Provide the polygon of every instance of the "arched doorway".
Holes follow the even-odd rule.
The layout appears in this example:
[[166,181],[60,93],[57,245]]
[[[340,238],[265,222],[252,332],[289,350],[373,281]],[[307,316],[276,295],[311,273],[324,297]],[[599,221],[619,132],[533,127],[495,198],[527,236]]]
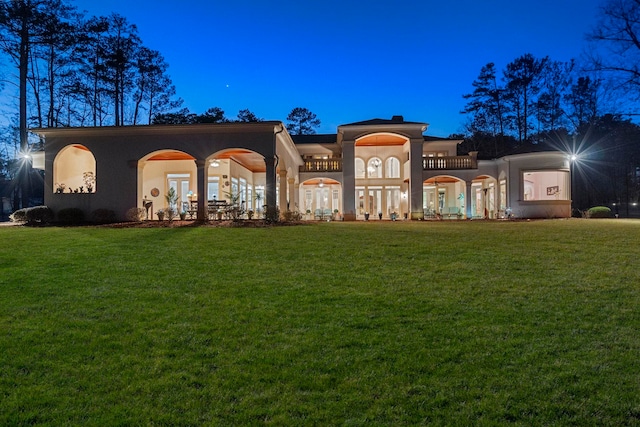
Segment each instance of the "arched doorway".
[[405,216],[409,213],[408,198],[408,187],[409,177],[405,176],[402,161],[408,157],[408,138],[399,134],[382,132],[365,135],[356,139],[354,148],[355,192],[356,218],[364,219],[367,213],[373,218],[380,217],[386,219]]
[[[154,210],[173,208],[177,214],[178,213],[190,210],[190,201],[197,192],[196,165],[193,156],[184,152],[170,149],[155,151],[143,157],[138,163],[139,172],[138,193],[144,207],[148,208],[149,219],[152,219]],[[177,196],[177,200],[171,205],[166,199],[171,188]]]
[[251,217],[263,214],[265,202],[266,174],[266,167],[264,156],[248,149],[240,148],[230,148],[218,152],[210,156],[207,160],[207,198],[209,202],[216,200],[223,200],[239,206],[243,214]]
[[499,205],[499,201],[498,199],[500,195],[496,179],[487,175],[480,175],[473,179],[471,183],[471,210],[473,218],[494,219],[498,217]]
[[456,177],[445,175],[439,175],[428,179],[423,182],[423,207],[425,219],[460,219],[466,217],[467,198],[465,181]]
[[336,220],[340,218],[343,211],[342,202],[342,187],[341,183],[334,179],[321,177],[306,180],[300,186],[300,199],[302,202],[302,210],[303,218],[307,220],[326,220],[331,219]]

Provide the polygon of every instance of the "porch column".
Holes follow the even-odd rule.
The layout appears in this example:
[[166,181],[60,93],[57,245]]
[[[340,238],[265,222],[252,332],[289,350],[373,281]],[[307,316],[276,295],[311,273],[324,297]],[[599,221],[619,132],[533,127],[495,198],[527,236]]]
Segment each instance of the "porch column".
[[200,159],[196,159],[195,161],[197,169],[197,198],[198,202],[197,215],[197,220],[203,221],[208,218],[207,207],[207,171],[207,164],[206,160]]
[[292,211],[296,211],[297,203],[296,205],[295,191],[296,187],[295,186],[295,178],[289,177],[291,178],[287,178],[288,199],[289,205],[289,210]]
[[342,147],[343,161],[342,165],[343,169],[343,219],[346,221],[356,221],[355,181],[355,141],[349,141],[345,140]]
[[265,156],[266,173],[265,182],[265,199],[264,203],[267,207],[267,216],[271,212],[275,212],[276,204],[276,182],[275,159],[273,156]]
[[409,154],[410,166],[409,191],[410,213],[410,218],[413,220],[420,220],[424,219],[423,198],[423,171],[422,156],[424,140],[420,139],[412,139],[410,142],[410,150]]
[[285,170],[278,171],[279,181],[279,199],[278,204],[281,215],[288,209],[287,196],[288,195],[287,188],[287,171]]
[[300,205],[300,185],[299,183],[295,183],[294,186],[294,195],[295,205],[300,213],[303,213],[302,209]]
[[465,182],[466,186],[466,196],[465,194],[466,199],[465,201],[466,205],[465,207],[466,213],[466,218],[471,220],[472,216],[472,193],[471,195],[472,187],[472,181],[467,181]]

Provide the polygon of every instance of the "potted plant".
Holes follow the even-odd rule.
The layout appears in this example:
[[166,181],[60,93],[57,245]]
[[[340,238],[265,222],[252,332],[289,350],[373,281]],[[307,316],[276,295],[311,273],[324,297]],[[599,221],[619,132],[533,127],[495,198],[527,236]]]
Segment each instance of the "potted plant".
[[164,219],[165,214],[165,210],[163,209],[158,209],[158,211],[156,213],[157,216],[159,221],[163,221]]
[[370,216],[369,212],[365,212],[364,217],[365,215],[365,221],[368,221],[369,220],[369,216]]
[[254,214],[254,211],[252,210],[248,210],[247,212],[247,216],[249,220],[251,220]]
[[183,211],[180,212],[179,217],[180,215],[180,220],[184,221],[186,218],[187,212],[183,210]]
[[86,186],[87,190],[88,193],[92,193],[96,181],[95,176],[96,175],[92,172],[88,171],[83,173],[83,180]]

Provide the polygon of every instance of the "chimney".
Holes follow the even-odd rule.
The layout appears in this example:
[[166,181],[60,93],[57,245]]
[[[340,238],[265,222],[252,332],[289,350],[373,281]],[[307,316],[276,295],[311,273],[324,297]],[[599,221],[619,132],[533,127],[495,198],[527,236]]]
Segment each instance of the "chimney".
[[391,120],[392,122],[399,123],[403,123],[404,121],[403,116],[399,115],[394,115]]

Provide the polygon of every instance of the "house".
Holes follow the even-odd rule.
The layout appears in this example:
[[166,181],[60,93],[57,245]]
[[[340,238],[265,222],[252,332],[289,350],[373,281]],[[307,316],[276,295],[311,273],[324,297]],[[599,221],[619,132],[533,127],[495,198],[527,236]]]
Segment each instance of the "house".
[[338,126],[336,134],[290,136],[280,120],[249,123],[34,129],[44,139],[45,203],[55,211],[70,207],[82,209],[87,215],[97,209],[110,209],[122,220],[131,207],[148,207],[153,218],[153,211],[168,207],[165,197],[170,188],[175,188],[181,208],[189,209],[194,217],[206,219],[213,201],[223,202],[235,194],[246,210],[259,211],[278,207],[280,212],[299,211],[305,219],[330,219],[359,220],[368,217],[420,219],[501,218],[510,215],[525,218],[570,217],[570,163],[565,153],[555,151],[512,155],[492,160],[479,160],[475,151],[461,157],[455,152],[461,140],[424,136],[429,124],[405,121],[401,115],[388,119],[377,119]]

